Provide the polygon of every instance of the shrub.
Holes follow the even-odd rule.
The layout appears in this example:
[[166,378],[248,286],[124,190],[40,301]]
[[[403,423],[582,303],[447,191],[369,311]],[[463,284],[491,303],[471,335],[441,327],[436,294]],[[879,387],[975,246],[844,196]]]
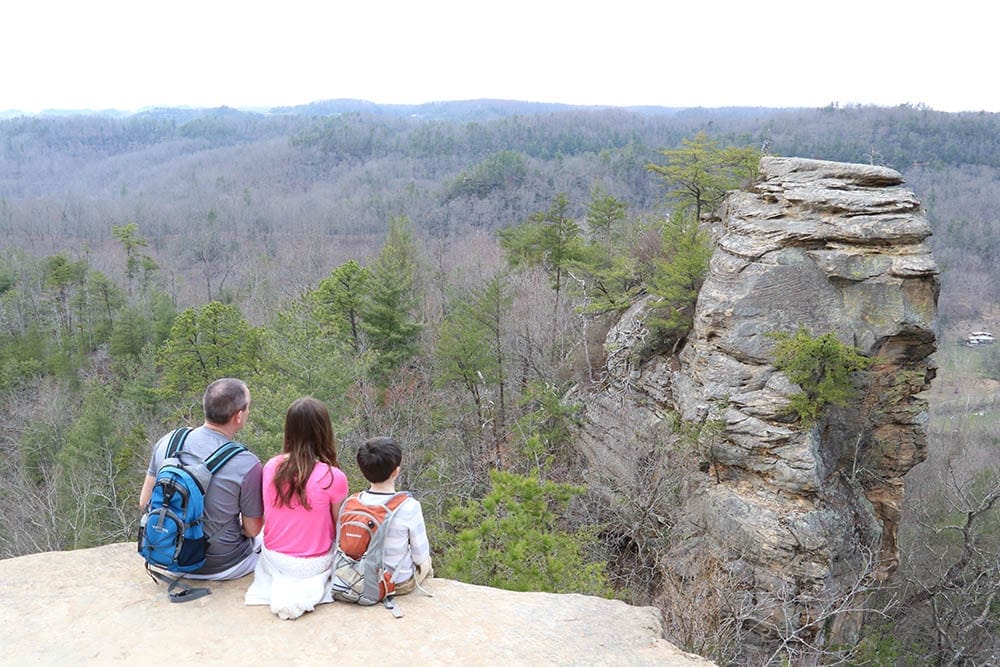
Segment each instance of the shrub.
[[442,575],[477,584],[522,591],[571,592],[610,596],[610,587],[607,581],[604,562],[587,562],[586,554],[596,542],[596,534],[586,529],[571,532],[557,526],[558,515],[563,512],[572,498],[584,491],[581,487],[539,479],[535,477],[494,470],[491,474],[492,489],[483,499],[472,499],[453,509],[448,518],[454,530],[454,540],[444,551],[440,568]]
[[777,341],[774,350],[774,365],[786,374],[789,379],[804,390],[790,398],[790,406],[804,424],[812,424],[827,405],[843,406],[857,394],[851,377],[852,373],[869,367],[873,362],[855,348],[841,342],[830,332],[814,338],[806,329],[800,327],[795,334],[775,333],[770,335]]

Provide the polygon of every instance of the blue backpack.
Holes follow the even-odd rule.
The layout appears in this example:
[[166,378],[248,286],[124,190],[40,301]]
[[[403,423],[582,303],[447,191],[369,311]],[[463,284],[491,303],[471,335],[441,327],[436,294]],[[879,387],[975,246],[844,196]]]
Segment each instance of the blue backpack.
[[[138,551],[145,561],[146,569],[155,580],[159,574],[152,567],[181,575],[199,570],[205,564],[208,539],[203,526],[204,498],[214,473],[235,456],[247,449],[242,444],[226,442],[203,461],[191,453],[182,451],[184,442],[192,428],[178,428],[172,433],[145,512],[140,521],[138,540]],[[179,585],[180,576],[172,580],[161,575],[159,579],[171,583],[170,596],[174,600],[173,588]],[[192,589],[181,588],[188,593],[180,592],[179,597],[190,596]]]

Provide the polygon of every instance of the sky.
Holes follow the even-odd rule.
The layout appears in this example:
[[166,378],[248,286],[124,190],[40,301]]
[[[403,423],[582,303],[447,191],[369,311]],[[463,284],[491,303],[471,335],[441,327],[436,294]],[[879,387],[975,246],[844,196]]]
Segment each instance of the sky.
[[997,61],[995,26],[980,0],[921,3],[890,0],[687,0],[505,0],[493,2],[470,0],[312,0],[171,0],[16,0],[0,10],[6,27],[0,45],[0,109],[35,113],[47,109],[137,110],[160,106],[263,108],[342,98],[362,99],[386,105],[486,98],[603,106],[721,107],[725,106],[820,107],[830,104],[924,105],[940,111],[1000,111],[1000,89],[992,72]]

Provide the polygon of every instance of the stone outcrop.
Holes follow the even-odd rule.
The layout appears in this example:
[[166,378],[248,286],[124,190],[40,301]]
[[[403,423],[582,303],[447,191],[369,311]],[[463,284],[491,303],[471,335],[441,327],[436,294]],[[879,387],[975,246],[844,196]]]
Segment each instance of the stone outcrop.
[[417,593],[399,599],[405,616],[397,620],[383,607],[363,607],[341,603],[324,605],[294,621],[281,621],[265,607],[244,607],[242,598],[252,578],[228,582],[209,582],[213,594],[181,604],[168,603],[163,585],[155,585],[146,574],[132,544],[115,544],[93,549],[43,553],[0,561],[0,662],[7,664],[198,664],[243,665],[270,664],[306,665],[361,664],[571,664],[692,666],[712,663],[678,650],[663,639],[659,614],[655,609],[629,606],[621,602],[586,596],[511,592],[440,579],[431,580],[427,586],[433,597]]
[[[697,304],[693,330],[678,357],[659,356],[637,366],[634,351],[642,339],[644,301],[625,314],[608,337],[607,385],[587,399],[587,421],[583,441],[592,469],[620,476],[618,488],[632,488],[637,482],[634,462],[659,446],[689,448],[697,463],[688,466],[683,490],[672,511],[673,540],[660,563],[665,572],[693,577],[695,559],[714,558],[729,582],[744,592],[746,640],[766,647],[787,636],[787,628],[799,628],[798,640],[821,645],[852,640],[857,615],[835,612],[858,600],[851,593],[892,572],[897,562],[896,529],[902,503],[904,474],[926,456],[926,404],[920,394],[933,378],[938,270],[925,242],[931,231],[917,200],[897,172],[888,168],[769,156],[761,161],[760,180],[749,190],[729,194],[713,233],[717,244]],[[789,415],[788,398],[799,390],[773,364],[774,332],[794,333],[801,326],[814,335],[830,332],[875,360],[875,366],[858,376],[858,398],[847,407],[828,410],[815,425],[805,427]],[[683,430],[671,425],[670,414],[680,416]]]

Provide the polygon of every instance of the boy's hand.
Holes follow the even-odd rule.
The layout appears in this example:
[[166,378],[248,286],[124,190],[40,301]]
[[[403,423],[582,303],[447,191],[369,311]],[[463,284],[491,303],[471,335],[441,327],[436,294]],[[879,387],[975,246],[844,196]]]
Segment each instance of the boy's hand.
[[429,559],[423,563],[418,564],[414,564],[416,574],[416,578],[419,582],[427,578],[432,578],[434,575],[431,559]]

